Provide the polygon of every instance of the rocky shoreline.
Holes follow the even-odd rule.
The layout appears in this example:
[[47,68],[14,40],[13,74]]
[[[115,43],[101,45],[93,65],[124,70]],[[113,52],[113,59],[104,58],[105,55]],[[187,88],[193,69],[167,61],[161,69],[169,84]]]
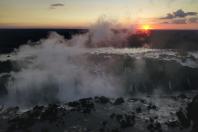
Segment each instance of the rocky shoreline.
[[[129,132],[131,131],[138,132],[198,132],[198,113],[197,115],[198,107],[198,96],[196,96],[192,99],[187,95],[182,94],[175,96],[166,96],[158,98],[159,103],[156,103],[152,97],[148,96],[144,98],[137,97],[131,98],[109,98],[104,96],[91,98],[84,98],[76,101],[64,103],[51,104],[47,105],[35,106],[27,110],[23,110],[17,106],[18,107],[1,107],[0,112],[0,128],[1,132],[52,132],[56,131],[61,132]],[[174,105],[178,103],[178,106]]]

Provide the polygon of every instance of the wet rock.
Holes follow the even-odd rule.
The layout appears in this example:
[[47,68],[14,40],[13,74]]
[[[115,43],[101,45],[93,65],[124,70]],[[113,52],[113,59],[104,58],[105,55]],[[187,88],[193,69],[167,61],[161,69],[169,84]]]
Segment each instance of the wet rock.
[[[27,112],[19,113],[16,112],[12,118],[9,118],[9,132],[16,131],[26,131],[30,130],[38,125],[49,125],[56,129],[62,129],[70,131],[73,125],[79,125],[79,128],[73,130],[82,130],[82,127],[90,127],[90,124],[93,125],[90,131],[100,131],[109,132],[113,131],[117,132],[126,131],[136,131],[136,129],[140,129],[134,124],[140,124],[143,128],[150,132],[161,132],[165,128],[168,132],[180,128],[186,128],[188,125],[188,121],[191,120],[193,121],[193,132],[197,132],[197,125],[195,121],[197,120],[196,116],[197,112],[197,104],[195,99],[189,104],[187,110],[187,115],[183,109],[179,111],[175,115],[175,111],[167,111],[168,113],[173,112],[173,114],[170,114],[170,118],[164,118],[161,125],[161,116],[154,113],[157,111],[147,111],[150,110],[156,110],[160,109],[152,103],[146,102],[140,99],[137,99],[137,103],[133,101],[126,104],[131,103],[131,109],[125,109],[124,105],[113,105],[119,98],[114,101],[115,102],[110,104],[111,100],[103,96],[102,97],[88,98],[80,99],[80,100],[67,103],[64,105],[51,104],[47,106],[36,106]],[[178,118],[178,121],[174,120],[176,115]],[[109,114],[109,117],[104,117]],[[64,107],[65,105],[70,107]],[[142,114],[136,114],[140,112]],[[77,124],[74,122],[77,121]],[[119,101],[124,102],[125,101]]]
[[120,124],[120,128],[126,128],[134,126],[135,122],[135,115],[133,114],[123,114],[125,115],[119,114],[113,114],[110,116],[114,117],[115,116],[116,121]]
[[157,106],[151,103],[149,103],[149,105],[147,107],[148,110],[157,110]]
[[84,113],[89,113],[93,110],[95,109],[95,104],[94,106],[93,99],[91,98],[83,98],[85,99],[80,99],[79,101],[69,102],[68,105],[69,106],[74,108],[70,111],[76,111]]
[[162,127],[160,123],[158,122],[156,122],[155,125],[155,130],[159,131],[157,132],[162,132]]
[[100,132],[105,132],[105,129],[104,128],[100,128],[99,131]]
[[116,114],[116,119],[119,123],[120,121],[120,120],[124,117],[120,114]]
[[84,99],[80,99],[79,102],[89,102],[93,100],[92,98],[82,98]]
[[180,109],[176,114],[182,127],[184,128],[188,128],[190,125],[190,121],[187,117],[185,113]]
[[4,110],[4,105],[0,105],[0,112]]
[[118,129],[120,128],[114,128],[110,131],[113,132],[122,132]]
[[33,109],[33,111],[42,111],[44,108],[44,106],[40,106],[36,105]]
[[145,99],[140,99],[139,101],[144,104],[147,102]]
[[179,127],[179,122],[177,121],[167,121],[165,124],[169,127],[173,128],[178,127]]
[[36,118],[37,117],[38,119],[41,115],[44,109],[44,106],[38,106],[36,105],[33,109],[31,113],[31,116],[34,116]]
[[117,115],[114,113],[113,112],[110,116],[111,119],[115,119],[113,118]]
[[11,75],[9,74],[4,74],[6,75],[2,75],[0,78],[0,97],[3,97],[7,95],[8,93],[7,86],[7,82],[8,82]]
[[141,107],[137,107],[139,108],[136,108],[136,113],[141,113],[142,111]]
[[8,73],[12,70],[15,69],[13,66],[12,62],[8,60],[6,61],[1,61],[0,64],[0,73]]
[[104,126],[106,126],[108,122],[107,121],[103,121],[102,124]]
[[12,116],[17,115],[15,114],[19,111],[19,107],[17,106],[15,107],[11,107],[6,109],[2,114],[10,116]]
[[149,119],[150,123],[153,123],[154,121],[154,119],[150,117]]
[[56,121],[58,118],[58,105],[54,104],[49,104],[51,105],[48,105],[47,109],[42,113],[41,118],[43,120],[50,120],[48,121],[53,122]]
[[81,105],[81,112],[86,113],[90,113],[92,109],[93,110],[95,107],[95,106],[93,102],[92,103],[92,98],[85,98],[87,99],[83,99],[79,100],[79,101]]
[[190,119],[196,122],[198,122],[198,95],[194,97],[191,103],[188,104],[187,109],[187,114]]
[[106,104],[110,102],[110,99],[106,97],[102,96],[100,97],[95,97],[95,102],[103,104]]
[[65,111],[64,108],[62,108],[55,104],[51,104],[46,107],[42,106],[35,106],[33,109],[23,113],[15,116],[15,117],[8,120],[9,125],[8,130],[9,132],[12,131],[18,131],[27,132],[29,128],[30,128],[36,123],[47,121],[48,122],[51,124],[52,123],[58,123],[57,127],[64,124],[63,119],[63,113],[66,113],[66,109]]
[[121,128],[125,128],[134,126],[135,122],[135,115],[132,114],[132,115],[125,114],[124,116],[124,120],[121,120],[121,124],[120,122],[121,126]]
[[72,102],[70,102],[69,101],[68,106],[72,107],[76,107],[80,106],[80,103],[76,101]]
[[123,98],[117,98],[113,104],[116,105],[120,105],[125,102]]
[[152,132],[154,131],[154,125],[153,124],[149,124],[147,127],[148,130]]
[[193,125],[192,132],[197,132],[198,130],[198,95],[194,97],[191,103],[189,103],[186,109],[187,111],[187,115],[190,120],[193,121]]
[[178,98],[184,99],[188,98],[185,94],[181,94],[176,97]]
[[160,123],[158,122],[151,122],[147,127],[147,129],[151,132],[162,132],[162,127]]
[[8,120],[9,126],[7,130],[9,132],[18,130],[16,131],[24,131],[28,130],[29,126],[30,127],[36,122],[34,118],[27,113],[24,114],[20,116],[17,116],[13,118]]

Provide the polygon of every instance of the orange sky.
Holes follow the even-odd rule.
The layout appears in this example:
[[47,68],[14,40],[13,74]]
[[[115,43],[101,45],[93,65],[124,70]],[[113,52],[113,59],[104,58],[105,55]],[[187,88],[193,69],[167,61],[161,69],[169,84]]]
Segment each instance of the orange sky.
[[[152,25],[153,28],[158,29],[198,29],[198,20],[196,23],[176,24],[172,23],[166,24],[159,24],[167,20],[158,19],[162,17],[166,17],[167,13],[172,13],[180,9],[185,13],[192,12],[198,12],[198,0],[149,0],[70,0],[72,1],[64,0],[0,0],[0,28],[87,28],[91,24],[95,22],[101,16],[105,15],[107,18],[115,20],[125,26],[135,25],[140,24],[138,25],[147,24]],[[196,14],[192,17],[198,17]],[[183,18],[174,18],[177,19],[185,19]],[[172,21],[171,19],[167,21]]]

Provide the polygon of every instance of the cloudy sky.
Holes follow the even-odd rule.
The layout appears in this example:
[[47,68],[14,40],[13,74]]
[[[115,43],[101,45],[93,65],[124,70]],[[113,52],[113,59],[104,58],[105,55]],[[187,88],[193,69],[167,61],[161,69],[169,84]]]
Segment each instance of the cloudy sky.
[[99,17],[104,16],[109,19],[114,20],[126,26],[134,24],[150,24],[153,28],[168,29],[198,29],[198,0],[0,0],[0,27],[3,28],[53,28],[84,28],[95,22]]

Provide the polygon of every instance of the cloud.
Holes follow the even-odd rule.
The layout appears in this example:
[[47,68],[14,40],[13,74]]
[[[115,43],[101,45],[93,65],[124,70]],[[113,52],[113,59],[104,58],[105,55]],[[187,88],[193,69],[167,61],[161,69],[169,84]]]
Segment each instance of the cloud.
[[165,17],[159,18],[162,19],[169,19],[180,18],[184,18],[188,16],[196,16],[198,13],[196,12],[186,12],[181,9],[178,9],[178,10],[172,13],[168,13]]
[[188,21],[191,23],[198,23],[198,17],[192,17],[191,19],[190,17]]
[[170,13],[169,13],[168,12],[167,16],[162,18],[163,19],[172,19],[176,17],[172,14]]
[[198,23],[198,17],[191,17],[189,18],[179,18],[171,19],[167,21],[167,20],[160,23],[163,24],[185,24]]
[[50,9],[56,9],[58,7],[63,7],[65,5],[62,3],[55,3],[50,5]]
[[176,19],[172,21],[172,23],[177,24],[187,24],[187,20],[185,18],[183,19]]

